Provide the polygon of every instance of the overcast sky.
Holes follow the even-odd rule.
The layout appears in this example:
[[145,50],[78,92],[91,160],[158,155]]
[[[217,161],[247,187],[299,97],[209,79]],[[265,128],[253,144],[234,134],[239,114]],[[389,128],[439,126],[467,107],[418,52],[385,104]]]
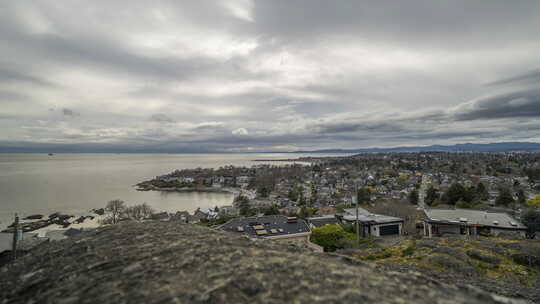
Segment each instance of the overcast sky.
[[67,151],[150,151],[163,152],[258,151],[337,148],[354,148],[512,141],[540,141],[540,1],[474,0],[375,1],[279,0],[116,1],[86,0],[75,1],[0,0],[0,150],[43,150],[61,147]]

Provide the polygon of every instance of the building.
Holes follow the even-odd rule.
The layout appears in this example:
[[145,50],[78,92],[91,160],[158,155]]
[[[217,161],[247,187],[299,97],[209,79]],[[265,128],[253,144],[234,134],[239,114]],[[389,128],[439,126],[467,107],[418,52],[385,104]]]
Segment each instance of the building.
[[309,247],[317,251],[321,251],[323,249],[309,241],[311,231],[308,225],[304,220],[293,217],[288,217],[280,215],[270,215],[272,216],[249,217],[235,218],[220,226],[220,229],[228,232],[241,233],[251,238],[259,238],[276,240],[297,245],[304,247]]
[[333,215],[326,215],[328,216],[313,217],[307,218],[308,223],[311,229],[315,228],[320,227],[321,227],[325,225],[331,225],[338,224],[338,219]]
[[[384,215],[374,214],[362,208],[358,208],[358,220],[362,237],[374,236],[373,237],[402,235],[403,226],[404,220],[400,218]],[[336,216],[341,223],[351,225],[356,225],[356,208],[351,208],[349,209],[345,209],[343,213]]]
[[467,235],[471,236],[482,235],[490,235],[497,236],[502,233],[508,234],[509,233],[524,238],[527,228],[521,223],[507,214],[502,212],[489,212],[477,210],[461,209],[424,209],[426,216],[423,221],[424,231],[424,235],[430,237],[436,236],[457,235]]

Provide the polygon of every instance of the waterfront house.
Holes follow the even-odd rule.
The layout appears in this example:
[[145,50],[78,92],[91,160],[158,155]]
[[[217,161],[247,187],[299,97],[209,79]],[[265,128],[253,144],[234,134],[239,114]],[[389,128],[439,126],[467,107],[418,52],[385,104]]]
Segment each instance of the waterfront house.
[[502,233],[507,234],[511,234],[525,238],[526,227],[521,223],[507,214],[502,212],[490,212],[477,210],[463,209],[426,209],[424,212],[426,216],[423,221],[424,235],[428,237],[452,235],[466,235],[470,236],[483,235],[491,235],[496,236]]

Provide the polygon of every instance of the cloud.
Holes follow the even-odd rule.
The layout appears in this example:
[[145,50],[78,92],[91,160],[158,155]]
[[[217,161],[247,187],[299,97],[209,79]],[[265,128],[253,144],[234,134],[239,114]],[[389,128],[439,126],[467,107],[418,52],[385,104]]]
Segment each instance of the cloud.
[[[100,148],[140,151],[157,147],[167,151],[210,151],[270,149],[293,146],[302,149],[423,144],[540,138],[539,122],[539,81],[540,40],[532,39],[540,25],[540,1],[526,0],[517,4],[502,0],[494,0],[487,3],[462,0],[445,3],[421,0],[404,3],[360,1],[333,3],[323,0],[273,1],[227,0],[176,1],[166,0],[134,4],[130,1],[72,1],[58,5],[45,0],[27,1],[1,1],[0,9],[0,91],[0,145],[11,143],[29,146],[53,143],[87,149],[93,145]],[[59,109],[68,118],[84,114],[84,119],[59,119],[51,109]]]
[[67,108],[62,108],[61,111],[63,115],[68,116],[74,117],[75,116],[80,116],[80,114],[79,113],[74,111],[74,110]]
[[527,90],[520,90],[507,93],[503,93],[481,98],[460,105],[453,110],[453,116],[458,120],[472,120],[487,119],[510,118],[540,118],[540,89],[531,89]]
[[249,133],[247,129],[243,128],[239,128],[237,129],[236,129],[231,132],[233,135],[244,136],[248,135]]
[[150,120],[150,121],[159,122],[173,122],[174,120],[168,116],[162,113],[158,113],[151,115]]
[[519,75],[507,78],[505,78],[492,82],[488,83],[488,85],[493,85],[491,86],[497,85],[514,84],[518,83],[519,84],[536,84],[536,85],[540,84],[540,69],[536,69],[529,72]]

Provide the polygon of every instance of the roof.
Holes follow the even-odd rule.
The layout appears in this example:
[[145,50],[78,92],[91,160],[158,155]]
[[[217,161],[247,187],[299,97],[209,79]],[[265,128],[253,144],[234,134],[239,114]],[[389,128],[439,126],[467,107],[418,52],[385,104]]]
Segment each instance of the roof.
[[244,233],[251,237],[270,237],[284,235],[289,235],[303,233],[309,233],[310,231],[309,227],[305,221],[301,219],[289,220],[289,217],[278,215],[270,215],[272,216],[249,217],[236,218],[231,220],[220,227],[220,229],[231,232],[239,232]]
[[526,229],[526,226],[506,213],[500,212],[488,212],[479,210],[461,209],[426,209],[425,212],[428,220],[442,222],[458,224],[462,223],[473,224],[495,227],[517,229]]
[[335,216],[333,215],[327,215],[329,216],[313,217],[307,218],[307,221],[311,224],[316,227],[319,227],[330,224],[335,224],[338,222]]
[[[359,214],[358,218],[359,222],[368,223],[373,223],[380,224],[396,222],[403,222],[404,220],[400,218],[391,216],[376,214],[371,213],[365,209],[361,208],[358,208],[358,214]],[[348,209],[344,209],[343,219],[347,221],[352,222],[356,221],[356,208],[350,208]]]

